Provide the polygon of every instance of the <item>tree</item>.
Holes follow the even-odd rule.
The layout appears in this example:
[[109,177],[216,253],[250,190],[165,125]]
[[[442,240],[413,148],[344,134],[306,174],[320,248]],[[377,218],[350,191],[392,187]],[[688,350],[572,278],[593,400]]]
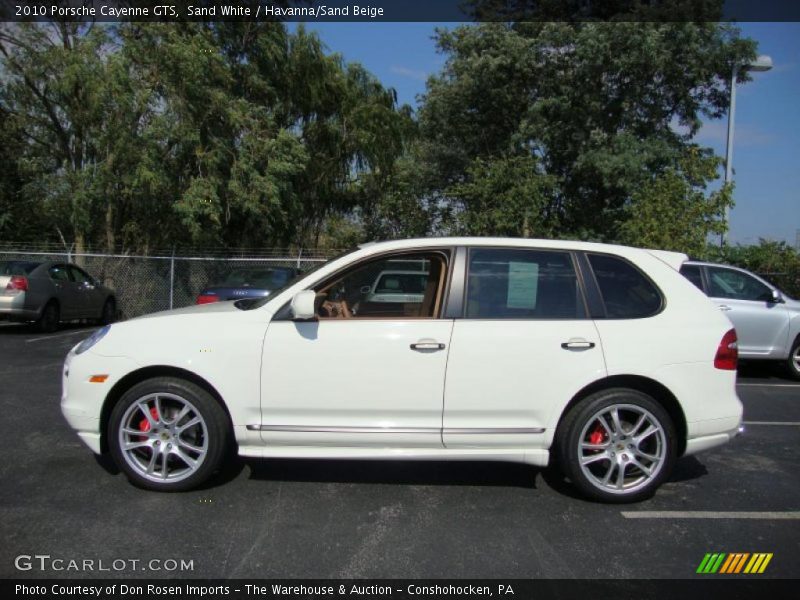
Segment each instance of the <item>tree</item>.
[[629,202],[622,211],[617,237],[620,242],[635,246],[680,251],[696,256],[704,252],[710,235],[722,233],[725,229],[725,208],[732,205],[732,185],[723,186],[720,190],[706,193],[706,182],[714,178],[721,161],[716,157],[703,153],[697,148],[688,148],[687,154],[680,158],[676,166],[668,168],[644,182],[640,188],[634,191]]
[[[691,202],[717,174],[707,161],[688,169],[692,140],[700,125],[700,117],[719,118],[727,107],[726,81],[733,63],[754,56],[754,42],[740,38],[736,28],[716,23],[524,22],[516,23],[484,23],[438,32],[438,47],[448,58],[442,73],[430,79],[419,114],[420,131],[428,150],[420,159],[435,166],[437,175],[427,193],[441,196],[455,231],[508,233],[508,224],[523,219],[517,203],[498,204],[496,210],[506,213],[486,219],[462,218],[460,208],[474,204],[476,190],[483,189],[482,197],[496,193],[500,172],[531,185],[529,204],[538,211],[531,232],[615,242],[622,234],[620,224],[632,214],[631,203],[642,203],[641,191],[647,184],[674,198],[677,189],[692,190]],[[520,167],[525,164],[527,175],[521,178]],[[715,206],[721,196],[705,201]],[[624,234],[630,239],[634,229],[628,228]],[[676,187],[675,178],[686,179]]]

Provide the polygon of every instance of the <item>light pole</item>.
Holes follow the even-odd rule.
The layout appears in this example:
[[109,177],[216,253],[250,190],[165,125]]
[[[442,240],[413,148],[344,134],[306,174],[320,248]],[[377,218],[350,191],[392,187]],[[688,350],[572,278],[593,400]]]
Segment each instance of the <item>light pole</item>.
[[[740,71],[767,71],[771,69],[773,65],[771,57],[767,55],[760,55],[758,58],[751,62],[743,64],[737,64],[733,66],[730,83],[730,101],[728,115],[728,120],[724,183],[727,184],[731,182],[732,178],[732,167],[735,111],[737,78]],[[727,229],[730,224],[730,206],[725,206],[724,221]],[[727,230],[721,234],[720,245],[725,246]]]

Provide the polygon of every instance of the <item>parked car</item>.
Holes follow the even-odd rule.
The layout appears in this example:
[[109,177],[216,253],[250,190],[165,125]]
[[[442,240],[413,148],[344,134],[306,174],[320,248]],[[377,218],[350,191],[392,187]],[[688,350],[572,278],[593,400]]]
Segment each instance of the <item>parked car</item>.
[[422,302],[429,273],[421,271],[401,271],[387,270],[381,272],[376,278],[372,286],[368,286],[364,289],[365,295],[364,302],[394,303],[403,302]]
[[246,298],[260,298],[268,295],[274,290],[280,288],[299,275],[300,270],[293,267],[276,266],[278,267],[271,267],[241,268],[234,271],[219,285],[208,287],[201,291],[196,300],[196,304],[204,304],[213,302]]
[[733,323],[737,333],[740,358],[745,359],[779,361],[785,366],[787,372],[792,378],[800,380],[800,302],[789,297],[767,281],[750,272],[740,268],[724,265],[694,261],[690,261],[681,266],[681,273],[711,298]]
[[108,324],[114,321],[117,314],[117,306],[114,291],[102,285],[84,270],[74,264],[17,260],[0,261],[0,316],[12,320],[33,322],[39,330],[47,332],[56,330],[60,322],[81,319],[94,319],[103,324]]
[[[149,315],[101,329],[69,351],[63,370],[62,414],[95,453],[109,452],[132,483],[151,490],[176,491],[200,486],[220,467],[232,442],[242,457],[504,460],[544,467],[553,461],[587,497],[608,502],[631,502],[650,496],[669,476],[675,459],[726,443],[739,432],[743,408],[736,394],[736,337],[729,320],[678,272],[686,255],[582,242],[492,238],[442,238],[366,244],[260,299],[216,303]],[[379,317],[354,314],[348,303],[372,277],[402,257],[429,261],[424,296],[393,304],[394,310]]]

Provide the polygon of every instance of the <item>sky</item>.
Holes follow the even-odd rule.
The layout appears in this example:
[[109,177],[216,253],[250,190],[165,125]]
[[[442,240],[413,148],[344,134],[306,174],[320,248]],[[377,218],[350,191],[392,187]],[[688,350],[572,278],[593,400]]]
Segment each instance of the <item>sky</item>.
[[[771,71],[753,74],[753,81],[737,87],[733,160],[736,204],[731,212],[729,242],[745,244],[757,243],[760,238],[785,241],[794,246],[800,238],[800,23],[742,23],[743,34],[759,42],[758,53],[771,56],[774,66]],[[396,88],[399,102],[417,106],[419,95],[425,92],[425,79],[442,68],[446,58],[436,52],[433,36],[437,27],[451,28],[453,23],[342,23],[307,24],[308,29],[316,31],[331,52],[339,52],[348,62],[360,62],[387,86]],[[713,148],[718,155],[724,156],[728,122],[724,119],[706,123],[696,138],[697,142]]]

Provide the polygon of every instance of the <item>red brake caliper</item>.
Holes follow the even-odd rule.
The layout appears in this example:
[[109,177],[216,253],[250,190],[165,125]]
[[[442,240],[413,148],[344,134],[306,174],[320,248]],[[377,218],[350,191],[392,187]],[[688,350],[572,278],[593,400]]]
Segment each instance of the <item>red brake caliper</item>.
[[[151,428],[150,422],[147,418],[143,418],[139,423],[138,427],[140,431],[144,432],[148,432]],[[156,421],[158,421],[158,412],[155,407],[151,407],[150,412],[152,418]],[[145,436],[140,438],[141,442],[142,441],[146,440]]]
[[604,428],[598,423],[595,428],[589,435],[589,443],[595,445],[601,444],[605,441],[606,437],[606,433]]

